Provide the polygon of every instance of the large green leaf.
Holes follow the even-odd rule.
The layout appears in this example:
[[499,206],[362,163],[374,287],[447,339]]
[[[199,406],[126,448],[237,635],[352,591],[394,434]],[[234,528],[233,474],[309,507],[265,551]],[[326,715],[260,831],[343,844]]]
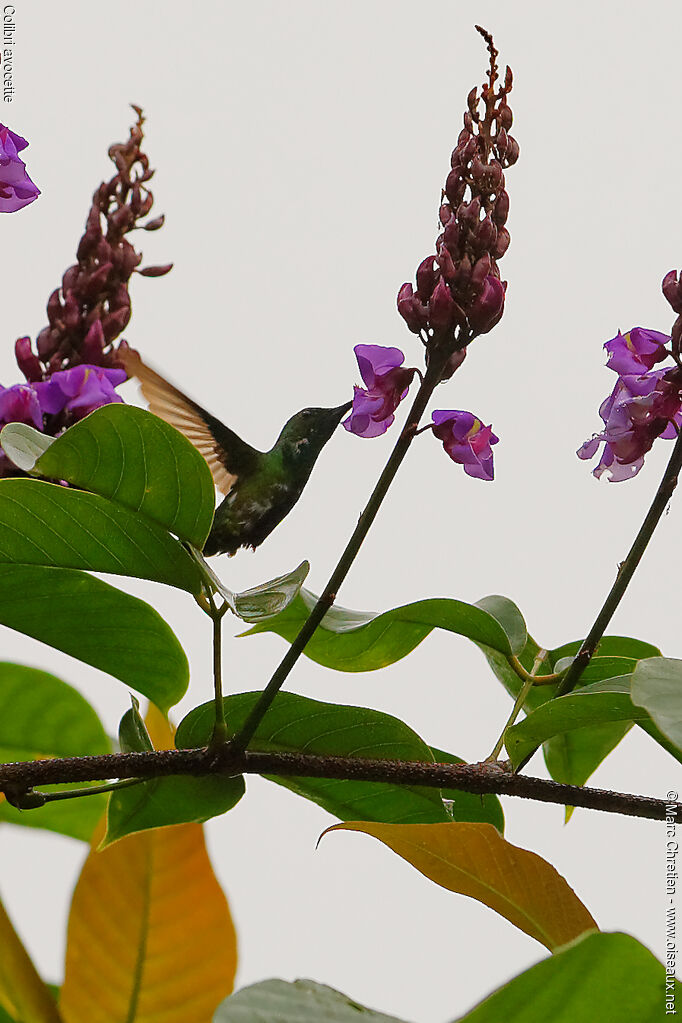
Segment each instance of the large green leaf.
[[97,410],[69,429],[36,460],[33,473],[53,479],[64,480],[82,489],[97,493],[146,516],[198,548],[203,546],[211,525],[215,502],[213,479],[206,461],[186,438],[153,414],[128,405],[112,403]]
[[[629,686],[630,675],[620,679],[610,679],[609,683],[623,682],[619,689],[612,685],[610,691],[598,687],[604,684],[599,683],[545,703],[532,712],[522,721],[508,729],[505,735],[505,745],[513,764],[518,765],[530,751],[550,738],[579,731],[584,734],[589,728],[593,745],[596,753],[596,727],[618,723],[621,734],[625,734],[633,722],[648,717],[646,712],[635,707],[630,697]],[[572,784],[584,784],[586,778],[576,778],[574,764]]]
[[198,566],[180,543],[150,519],[97,495],[31,479],[6,479],[0,481],[0,563],[67,567],[151,579],[198,593],[201,589],[201,576]]
[[[321,755],[433,762],[431,750],[406,724],[394,717],[367,708],[327,704],[290,693],[279,693],[251,741],[250,748],[267,752],[302,752]],[[451,821],[438,789],[359,781],[276,776],[267,776],[273,781],[316,803],[341,820],[359,819],[386,822],[419,823]],[[192,710],[177,728],[176,741],[177,748],[191,748],[205,746],[211,738],[214,720],[214,706],[210,702]],[[238,731],[260,694],[248,693],[228,697],[223,701],[230,734]]]
[[[561,783],[582,785],[624,736],[630,727],[629,721],[602,721],[550,735],[543,744],[544,759],[552,778]],[[646,642],[628,637],[607,636],[599,643],[598,652],[582,677],[577,694],[585,687],[615,676],[633,671],[638,659],[658,653],[657,648]],[[507,660],[493,649],[480,646],[493,672],[512,696],[517,697],[522,683]],[[546,652],[538,674],[549,674],[568,663],[567,658],[574,657],[581,645],[581,641],[575,641]],[[528,695],[524,710],[527,715],[553,700],[559,687],[555,684],[534,687]],[[527,671],[531,669],[540,648],[530,636],[519,659]]]
[[230,996],[218,1007],[213,1017],[213,1023],[398,1023],[405,1022],[363,1006],[334,989],[309,980],[297,980],[291,983],[282,980],[271,979],[249,986]]
[[652,657],[639,662],[634,672],[632,686],[632,699],[635,704],[648,712],[655,725],[676,748],[678,752],[682,751],[682,660],[662,657]]
[[[77,691],[55,676],[33,668],[9,663],[0,663],[0,759],[4,762],[75,756],[94,755],[112,752],[110,742],[93,708]],[[106,798],[103,794],[52,803],[33,810],[18,810],[5,801],[0,802],[0,820],[20,825],[43,828],[88,841],[106,805]],[[52,791],[55,786],[45,786],[44,791]]]
[[[626,1020],[636,1023],[658,1023],[665,1018],[664,968],[654,955],[634,938],[625,933],[596,933],[587,934],[513,979],[464,1016],[452,1023],[573,1023],[621,1023]],[[675,981],[675,992],[679,1003],[682,986]]]
[[[477,605],[447,598],[438,598],[419,601],[379,614],[355,611],[336,606],[329,610],[304,651],[307,656],[324,666],[343,671],[369,671],[384,667],[406,656],[436,627],[456,633],[508,655],[523,649],[526,639],[525,625],[521,614],[512,602],[503,597],[487,597]],[[302,588],[299,596],[279,615],[248,630],[245,636],[263,632],[274,632],[292,643],[318,597]]]
[[189,672],[186,656],[173,632],[153,608],[144,602],[82,572],[70,569],[29,566],[0,565],[0,624],[28,635],[108,673],[149,698],[165,711],[180,699],[187,688]]

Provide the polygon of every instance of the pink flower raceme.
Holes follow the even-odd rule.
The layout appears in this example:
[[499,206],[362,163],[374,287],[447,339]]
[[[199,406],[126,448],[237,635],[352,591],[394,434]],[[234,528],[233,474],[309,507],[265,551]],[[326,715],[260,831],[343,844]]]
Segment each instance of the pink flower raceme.
[[401,400],[407,395],[410,384],[416,372],[416,368],[402,368],[405,357],[401,349],[370,345],[357,345],[354,349],[362,378],[367,388],[354,387],[353,405],[349,417],[342,423],[346,430],[362,437],[374,437],[383,434],[392,424],[395,418],[393,414]]
[[484,426],[481,420],[468,411],[436,410],[432,413],[432,432],[441,441],[447,454],[456,462],[463,465],[464,471],[470,476],[488,481],[492,480],[494,475],[492,446],[500,440],[492,431],[491,426]]
[[656,331],[635,328],[624,335],[619,334],[604,346],[609,353],[608,367],[620,374],[612,392],[598,410],[605,429],[585,442],[577,452],[579,459],[593,458],[602,442],[604,446],[601,458],[593,473],[598,479],[605,471],[610,482],[619,482],[634,477],[642,467],[645,456],[658,436],[670,440],[677,436],[677,427],[682,426],[682,374],[676,366],[653,370],[651,366],[669,356],[664,344],[671,338]]
[[10,213],[15,212],[34,201],[39,196],[40,192],[28,175],[24,162],[18,157],[18,153],[28,146],[28,142],[23,138],[0,123],[0,212]]
[[509,196],[505,188],[505,170],[515,164],[519,155],[519,145],[509,133],[513,119],[508,99],[512,86],[512,73],[507,67],[503,82],[499,82],[498,52],[489,33],[477,26],[486,42],[490,57],[488,76],[480,91],[472,89],[467,99],[467,108],[457,144],[451,155],[451,166],[444,185],[439,213],[441,232],[435,242],[435,253],[422,261],[416,271],[416,289],[409,283],[403,284],[398,293],[397,307],[409,330],[421,337],[427,349],[427,358],[436,347],[451,352],[463,349],[474,338],[491,330],[499,321],[504,311],[506,283],[500,280],[499,264],[511,241],[506,225],[509,211]]

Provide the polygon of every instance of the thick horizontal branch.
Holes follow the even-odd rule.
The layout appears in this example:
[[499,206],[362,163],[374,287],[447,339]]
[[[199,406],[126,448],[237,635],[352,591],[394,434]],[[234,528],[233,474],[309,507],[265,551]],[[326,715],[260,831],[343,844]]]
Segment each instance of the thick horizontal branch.
[[[228,745],[218,753],[205,749],[125,753],[0,764],[0,788],[13,800],[29,790],[43,785],[131,778],[150,778],[174,775],[256,774],[312,777],[446,788],[474,793],[506,795],[651,819],[664,819],[671,804],[659,799],[585,787],[574,786],[510,773],[498,764],[486,763],[459,765],[320,756],[296,753],[252,752],[232,751]],[[682,820],[682,803],[675,803],[675,814]]]

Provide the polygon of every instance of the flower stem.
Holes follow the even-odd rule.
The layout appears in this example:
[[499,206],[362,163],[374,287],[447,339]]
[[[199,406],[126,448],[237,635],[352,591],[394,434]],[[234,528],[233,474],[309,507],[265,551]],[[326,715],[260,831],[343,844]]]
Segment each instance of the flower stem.
[[352,535],[321,595],[248,716],[243,726],[230,743],[233,748],[240,751],[246,748],[266,712],[324,616],[334,602],[339,588],[349,571],[415,435],[427,404],[444,371],[449,356],[441,354],[431,358],[407,418],[406,423],[380,476]]
[[225,602],[221,607],[217,606],[212,594],[208,594],[209,607],[207,611],[213,622],[213,665],[215,720],[213,732],[209,746],[212,749],[219,747],[227,741],[228,735],[227,725],[225,717],[222,686],[222,619],[226,612],[228,606]]
[[[640,562],[657,525],[677,486],[679,473],[682,468],[682,432],[677,438],[669,461],[648,512],[624,561],[620,564],[615,581],[589,632],[559,686],[555,698],[566,695],[574,689],[591,660]],[[516,769],[518,773],[537,751],[537,746]]]
[[499,757],[503,745],[506,732],[515,722],[533,685],[538,671],[547,653],[546,649],[541,649],[537,652],[530,674],[524,670],[524,680],[509,717],[502,731],[494,748],[487,761],[496,761]]

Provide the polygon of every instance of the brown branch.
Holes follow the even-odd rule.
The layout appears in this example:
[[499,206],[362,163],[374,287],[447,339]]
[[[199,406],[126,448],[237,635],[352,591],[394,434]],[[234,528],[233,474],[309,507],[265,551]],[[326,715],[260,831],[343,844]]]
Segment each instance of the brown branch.
[[651,819],[665,819],[667,807],[673,806],[678,819],[682,819],[682,804],[642,796],[564,784],[510,773],[498,764],[485,763],[457,765],[321,756],[297,753],[250,752],[240,753],[226,748],[217,752],[206,749],[176,750],[114,754],[0,764],[0,790],[5,792],[11,801],[21,803],[34,786],[110,779],[147,778],[175,775],[255,774],[312,777],[446,788],[475,793],[506,795]]

